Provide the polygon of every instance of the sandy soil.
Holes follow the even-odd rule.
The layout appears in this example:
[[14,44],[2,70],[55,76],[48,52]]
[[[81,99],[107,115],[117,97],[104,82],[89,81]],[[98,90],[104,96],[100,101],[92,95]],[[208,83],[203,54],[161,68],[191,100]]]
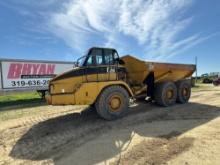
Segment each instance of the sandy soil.
[[0,164],[81,164],[85,165],[94,164],[122,164],[126,165],[141,164],[202,164],[218,165],[220,161],[220,88],[216,87],[208,87],[193,92],[190,103],[183,105],[178,104],[168,108],[163,108],[143,102],[138,102],[137,105],[132,106],[128,115],[122,119],[115,121],[108,122],[98,117],[95,111],[89,107],[71,106],[60,107],[42,106],[17,110],[8,110],[7,113],[0,113]]

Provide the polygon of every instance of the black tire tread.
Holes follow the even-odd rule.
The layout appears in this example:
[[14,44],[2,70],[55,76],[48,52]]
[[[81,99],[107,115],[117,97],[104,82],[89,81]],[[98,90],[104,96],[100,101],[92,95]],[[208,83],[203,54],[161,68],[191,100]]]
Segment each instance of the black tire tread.
[[163,94],[165,91],[163,90],[167,88],[165,87],[172,86],[175,92],[175,95],[177,95],[177,89],[174,83],[172,82],[163,82],[161,83],[156,84],[156,86],[154,94],[154,98],[157,104],[161,106],[167,107],[172,105],[175,104],[176,100],[176,97],[175,100],[174,99],[172,103],[167,103],[164,97],[163,98]]
[[[183,104],[188,102],[191,95],[191,85],[189,80],[181,80],[177,82],[176,81],[177,91],[177,102]],[[188,88],[189,90],[189,96],[187,98],[183,98],[181,90],[182,89],[185,84]]]
[[[107,120],[114,120],[119,118],[123,116],[127,112],[129,101],[129,96],[127,91],[123,87],[118,85],[113,85],[115,86],[110,86],[104,89],[102,92],[99,96],[95,104],[96,110],[99,116]],[[122,112],[116,114],[112,114],[107,110],[105,106],[106,104],[106,100],[109,95],[113,93],[117,93],[118,92],[124,96],[124,101],[125,107]]]

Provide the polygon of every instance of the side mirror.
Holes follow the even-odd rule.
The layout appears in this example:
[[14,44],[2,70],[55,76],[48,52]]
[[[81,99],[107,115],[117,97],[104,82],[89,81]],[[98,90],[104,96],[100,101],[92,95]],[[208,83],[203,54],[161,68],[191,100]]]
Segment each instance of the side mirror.
[[124,65],[125,63],[123,60],[119,59],[118,58],[118,62],[120,65]]
[[114,60],[118,62],[118,64],[123,65],[125,64],[125,62],[119,58],[117,58]]
[[78,67],[79,63],[80,62],[74,62],[73,67],[73,68]]

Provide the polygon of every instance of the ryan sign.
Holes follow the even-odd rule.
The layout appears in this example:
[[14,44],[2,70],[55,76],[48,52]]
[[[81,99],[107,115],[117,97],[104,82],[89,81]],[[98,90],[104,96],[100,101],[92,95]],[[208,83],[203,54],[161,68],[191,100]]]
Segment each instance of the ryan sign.
[[3,61],[2,64],[2,85],[3,89],[16,88],[32,88],[36,87],[47,88],[49,80],[58,74],[59,74],[73,68],[73,64],[55,63],[49,63],[41,62],[43,63],[29,62],[15,62]]

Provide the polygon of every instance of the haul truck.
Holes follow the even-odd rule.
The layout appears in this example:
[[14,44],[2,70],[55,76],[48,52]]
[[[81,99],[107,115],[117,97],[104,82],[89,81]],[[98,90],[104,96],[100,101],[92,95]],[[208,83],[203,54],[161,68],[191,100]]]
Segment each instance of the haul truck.
[[78,67],[71,69],[71,70],[57,76],[50,81],[49,86],[49,92],[46,98],[49,104],[56,105],[94,105],[98,114],[103,118],[107,120],[113,120],[122,117],[128,110],[130,100],[139,98],[139,96],[145,94],[150,91],[153,92],[153,98],[157,104],[167,107],[172,105],[177,102],[182,103],[187,103],[190,97],[191,91],[190,78],[196,68],[195,65],[174,64],[166,63],[147,62],[138,59],[131,55],[127,55],[120,58],[116,50],[109,48],[102,48],[94,47],[89,49],[88,53],[77,61]]

